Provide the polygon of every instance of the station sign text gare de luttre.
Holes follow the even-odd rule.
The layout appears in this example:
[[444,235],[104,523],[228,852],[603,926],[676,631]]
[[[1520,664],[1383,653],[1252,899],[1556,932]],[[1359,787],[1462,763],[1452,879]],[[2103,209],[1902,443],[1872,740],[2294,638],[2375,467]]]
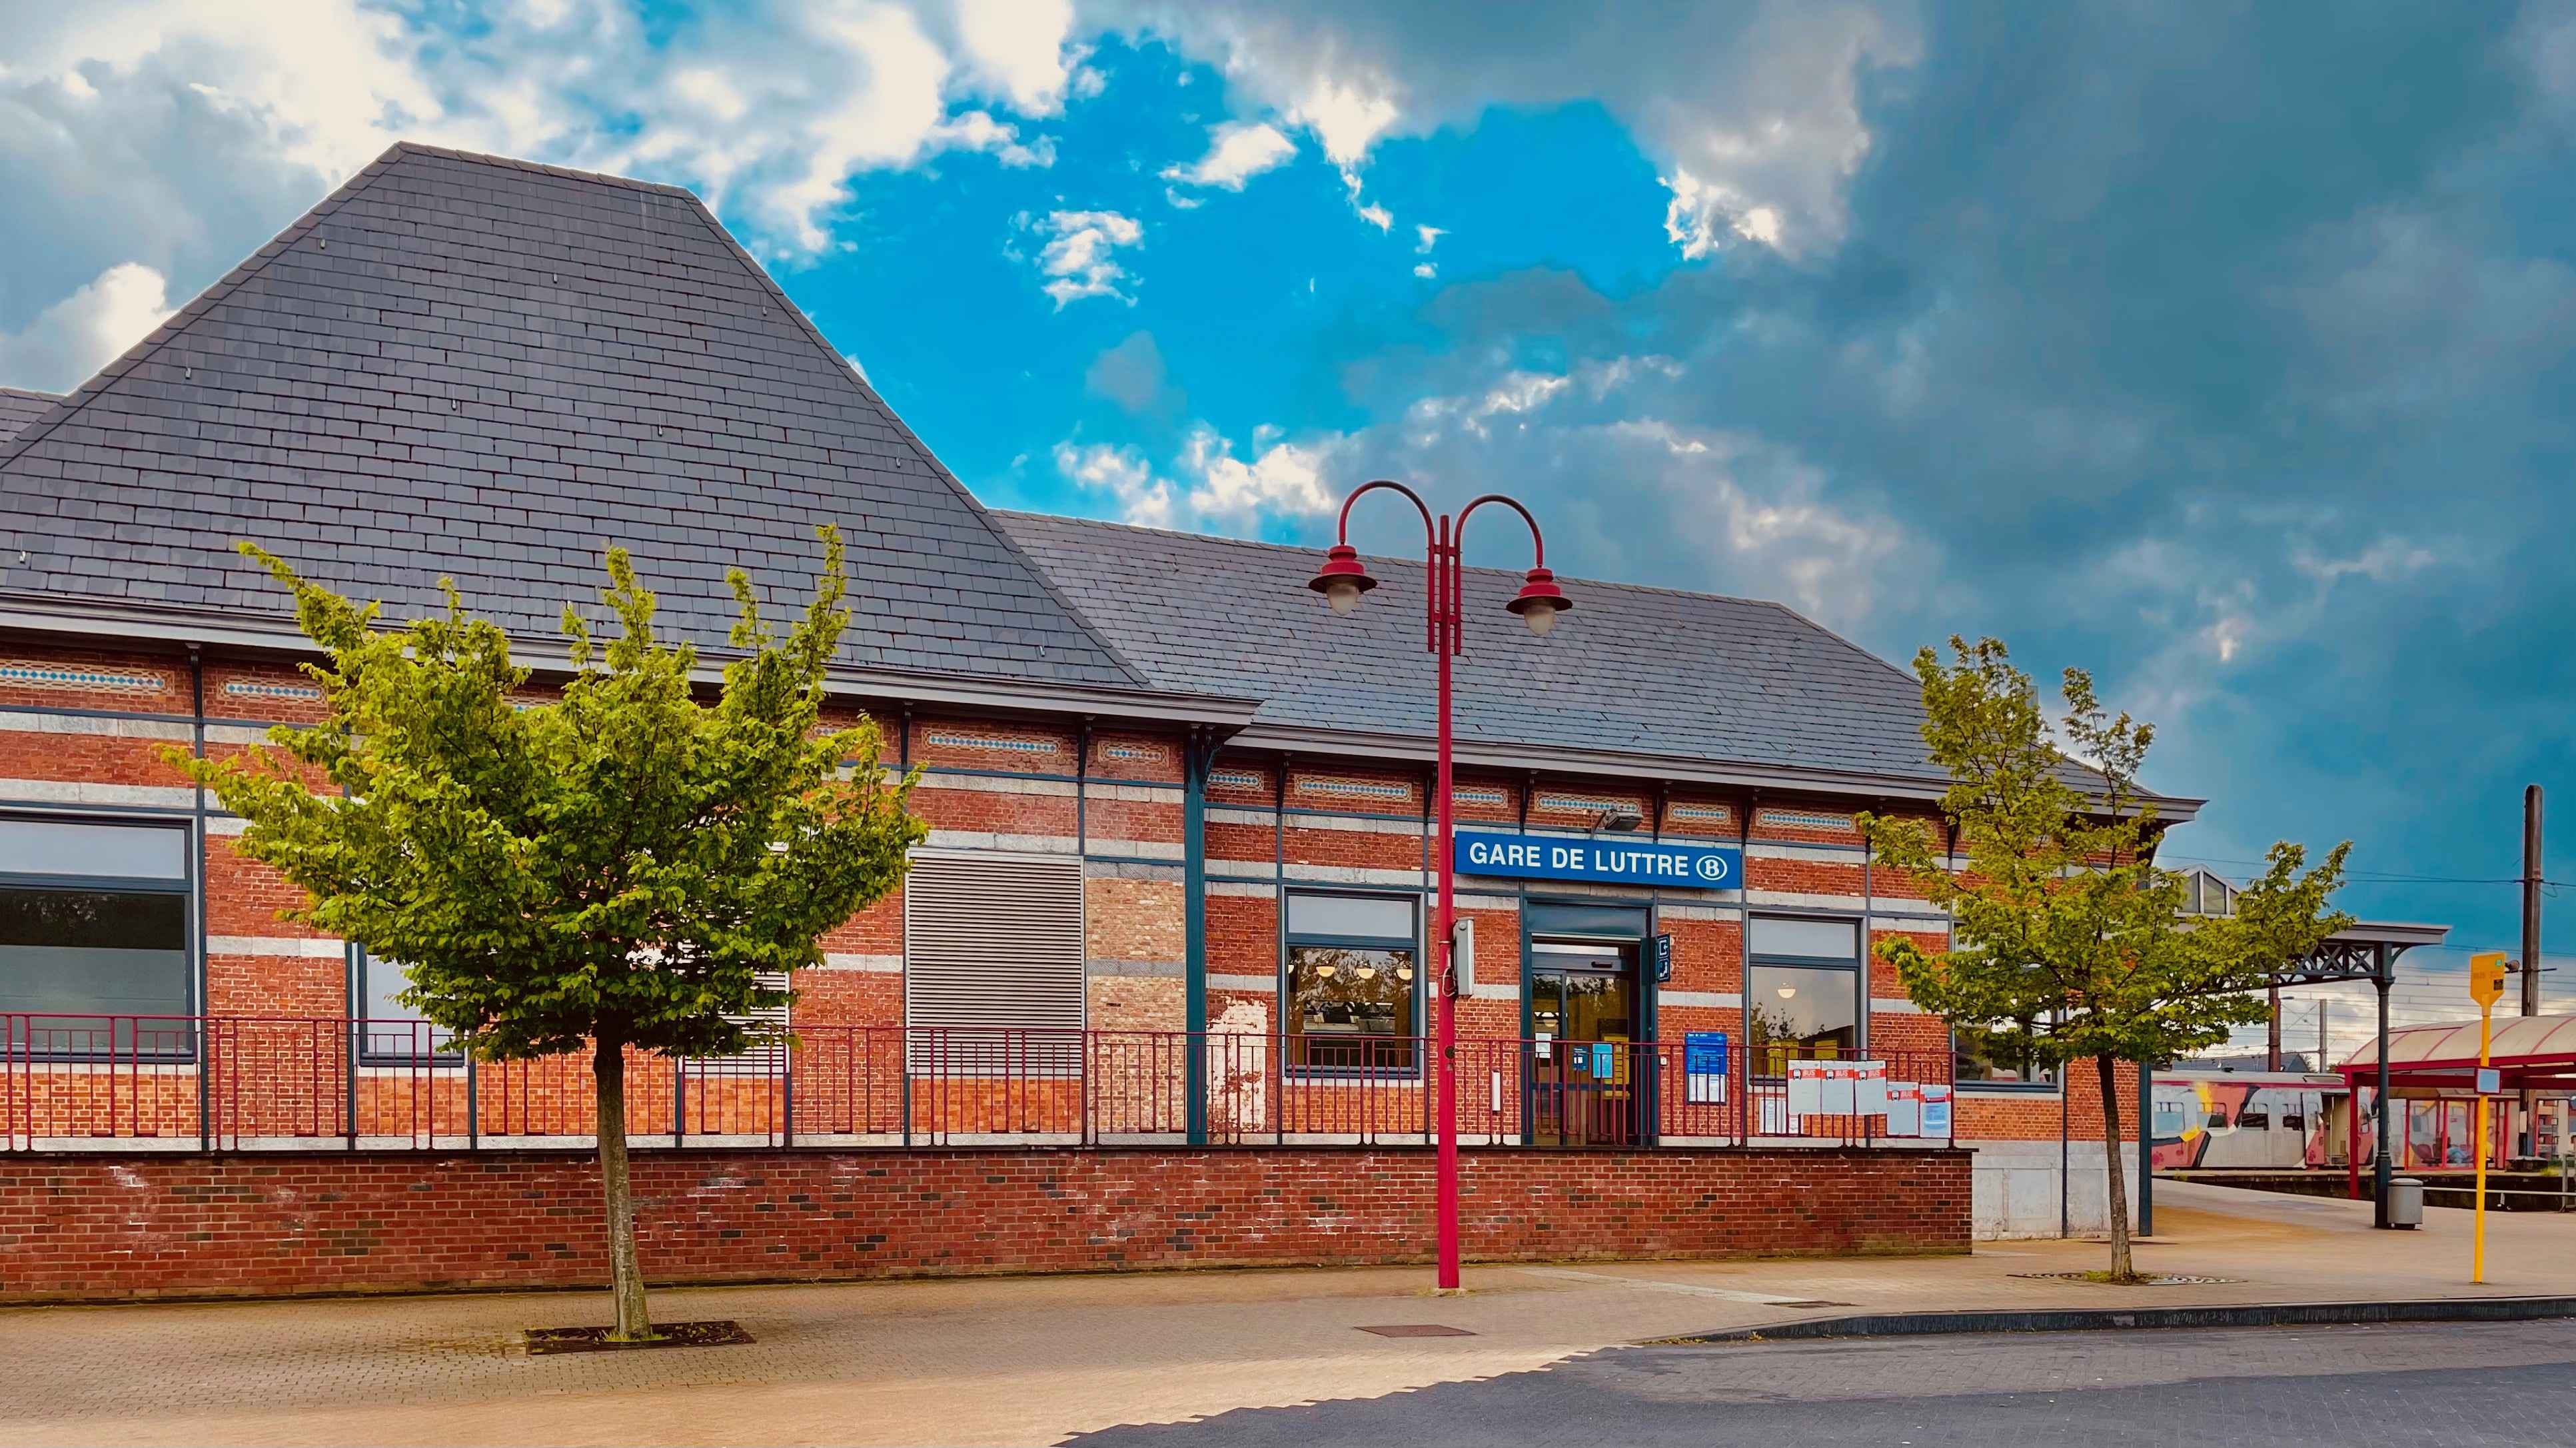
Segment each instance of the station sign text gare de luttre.
[[1572,880],[1704,889],[1734,889],[1741,878],[1742,857],[1740,849],[1653,841],[1612,841],[1545,835],[1474,832],[1455,836],[1453,866],[1458,873],[1545,880]]

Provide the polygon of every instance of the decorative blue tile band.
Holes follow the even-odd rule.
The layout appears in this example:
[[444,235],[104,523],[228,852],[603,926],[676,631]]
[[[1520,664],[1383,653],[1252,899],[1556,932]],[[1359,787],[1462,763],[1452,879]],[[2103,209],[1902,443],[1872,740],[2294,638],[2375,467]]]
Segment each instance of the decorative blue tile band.
[[277,683],[232,678],[224,684],[223,692],[234,697],[278,698],[305,700],[320,700],[324,691],[318,686]]
[[39,689],[94,690],[134,693],[159,693],[167,683],[161,675],[145,672],[125,672],[38,663],[29,661],[0,662],[0,680]]
[[1851,816],[1768,809],[1757,812],[1756,824],[1790,828],[1812,828],[1848,831],[1854,827]]
[[1300,780],[1296,788],[1302,793],[1399,801],[1411,801],[1414,793],[1408,786],[1346,780]]
[[943,746],[1030,753],[1057,753],[1059,747],[1052,741],[994,736],[982,736],[933,731],[926,736],[929,743]]

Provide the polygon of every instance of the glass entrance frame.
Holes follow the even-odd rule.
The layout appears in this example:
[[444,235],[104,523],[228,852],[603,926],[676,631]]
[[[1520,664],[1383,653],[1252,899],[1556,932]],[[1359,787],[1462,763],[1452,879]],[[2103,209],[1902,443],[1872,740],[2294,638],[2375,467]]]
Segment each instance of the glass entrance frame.
[[1642,934],[1611,936],[1531,936],[1523,955],[1523,997],[1528,1040],[1521,1052],[1524,1142],[1537,1147],[1623,1147],[1644,1144],[1653,1136],[1654,1070],[1651,996],[1641,971]]

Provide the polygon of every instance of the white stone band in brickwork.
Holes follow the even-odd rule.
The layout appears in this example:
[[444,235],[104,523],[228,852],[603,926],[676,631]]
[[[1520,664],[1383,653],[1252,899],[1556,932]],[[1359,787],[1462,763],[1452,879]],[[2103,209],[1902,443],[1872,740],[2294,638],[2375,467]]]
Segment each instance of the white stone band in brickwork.
[[1741,994],[1733,992],[1705,992],[1659,989],[1656,994],[1657,1004],[1693,1008],[1714,1008],[1733,1009],[1742,1006]]
[[122,785],[97,783],[15,779],[0,780],[0,803],[29,803],[147,807],[177,810],[194,810],[196,795],[194,787]]
[[825,954],[821,968],[831,970],[864,971],[899,974],[903,970],[904,958],[901,954],[887,954],[830,952]]
[[214,935],[206,938],[206,950],[209,955],[236,956],[259,956],[338,959],[346,956],[346,941],[331,938],[267,937]]

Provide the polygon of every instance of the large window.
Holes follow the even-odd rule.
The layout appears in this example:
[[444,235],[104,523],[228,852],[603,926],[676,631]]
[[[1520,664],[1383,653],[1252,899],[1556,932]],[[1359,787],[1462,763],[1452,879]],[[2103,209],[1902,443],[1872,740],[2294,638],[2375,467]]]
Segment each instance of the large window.
[[1746,997],[1748,1033],[1758,1074],[1784,1076],[1789,1060],[1842,1059],[1859,1055],[1861,970],[1858,921],[1845,919],[1757,916],[1748,922],[1750,967]]
[[362,1059],[371,1062],[411,1062],[426,1059],[442,1063],[461,1063],[462,1055],[452,1050],[451,1032],[429,1026],[420,1011],[396,998],[409,984],[409,970],[403,963],[378,957],[362,949],[357,954],[356,1006],[359,1014],[358,1045]]
[[2058,1082],[2057,1068],[2040,1062],[2025,1045],[2016,1050],[1997,1042],[1977,1042],[1966,1032],[1953,1032],[1953,1077],[1958,1084],[1990,1088],[2053,1088]]
[[1408,896],[1297,892],[1287,897],[1287,1028],[1291,1067],[1319,1071],[1411,1070],[1416,1064],[1417,1006],[1420,996],[1418,899]]
[[0,1011],[9,1012],[7,1036],[11,1048],[45,1054],[185,1054],[193,1032],[181,1018],[192,1014],[188,832],[183,826],[24,818],[0,818]]

